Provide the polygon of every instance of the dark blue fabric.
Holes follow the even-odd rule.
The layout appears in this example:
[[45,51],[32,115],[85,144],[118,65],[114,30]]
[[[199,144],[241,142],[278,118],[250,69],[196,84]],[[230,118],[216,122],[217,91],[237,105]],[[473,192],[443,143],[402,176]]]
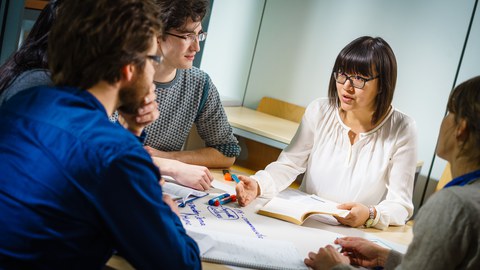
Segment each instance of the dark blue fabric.
[[101,269],[115,248],[137,269],[192,269],[201,267],[198,248],[195,242],[187,236],[179,219],[162,200],[162,190],[158,183],[159,172],[137,138],[121,127],[110,122],[103,106],[87,91],[70,88],[37,87],[17,94],[0,108],[0,269]]
[[453,186],[463,186],[468,184],[472,182],[477,180],[480,176],[480,170],[476,170],[476,171],[471,172],[461,176],[457,177],[453,179],[444,186],[444,188],[447,188]]

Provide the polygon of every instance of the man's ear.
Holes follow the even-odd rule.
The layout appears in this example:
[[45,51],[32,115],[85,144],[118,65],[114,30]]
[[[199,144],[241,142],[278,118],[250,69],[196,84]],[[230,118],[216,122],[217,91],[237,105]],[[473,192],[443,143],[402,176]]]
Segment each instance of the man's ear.
[[123,66],[121,70],[122,75],[122,79],[123,79],[128,82],[130,82],[132,80],[134,72],[135,72],[135,66],[133,64],[129,64],[124,66]]

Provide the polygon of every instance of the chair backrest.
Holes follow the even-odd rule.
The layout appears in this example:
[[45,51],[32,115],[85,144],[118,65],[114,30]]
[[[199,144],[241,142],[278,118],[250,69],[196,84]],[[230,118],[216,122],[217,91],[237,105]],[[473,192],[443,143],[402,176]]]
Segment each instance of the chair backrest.
[[451,168],[449,163],[448,162],[440,178],[436,187],[435,191],[437,191],[443,188],[448,182],[452,180]]
[[263,97],[260,102],[257,108],[257,111],[272,115],[281,118],[295,122],[300,123],[302,118],[305,111],[304,107],[287,102],[273,98],[267,97]]
[[416,187],[416,183],[418,179],[418,177],[424,164],[424,162],[422,161],[418,161],[416,167],[416,169],[414,177],[414,187]]

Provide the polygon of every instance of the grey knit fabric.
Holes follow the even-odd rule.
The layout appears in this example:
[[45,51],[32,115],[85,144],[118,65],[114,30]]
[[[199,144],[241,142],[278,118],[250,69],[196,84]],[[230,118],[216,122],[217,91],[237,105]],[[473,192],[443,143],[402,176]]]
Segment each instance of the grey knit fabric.
[[[216,88],[206,73],[195,67],[189,69],[179,69],[174,80],[167,84],[156,83],[156,91],[160,114],[159,118],[144,130],[148,133],[144,144],[159,150],[166,151],[177,151],[181,150],[194,123],[196,124],[200,136],[205,142],[206,146],[215,148],[228,157],[237,157],[240,153],[240,148],[227,119],[226,115],[221,103],[219,95]],[[209,80],[208,96],[202,110],[198,111],[204,90],[206,80]]]
[[50,74],[48,70],[42,69],[34,69],[23,72],[0,94],[0,105],[1,105],[13,96],[19,92],[28,89],[32,87],[46,85],[53,85],[53,84],[50,78]]

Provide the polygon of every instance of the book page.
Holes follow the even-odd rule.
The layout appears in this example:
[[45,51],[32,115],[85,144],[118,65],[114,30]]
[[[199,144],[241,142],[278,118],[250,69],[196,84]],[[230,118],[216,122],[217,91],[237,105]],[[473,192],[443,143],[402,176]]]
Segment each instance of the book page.
[[310,206],[308,211],[313,212],[317,212],[329,214],[334,214],[338,216],[344,217],[348,215],[349,211],[343,210],[337,208],[338,203],[325,199],[313,194],[308,194],[296,189],[289,188],[279,193],[278,197],[292,201],[298,202]]
[[[213,241],[213,245],[210,244],[207,250],[200,248],[201,256],[204,261],[257,269],[308,269],[303,262],[303,257],[299,255],[293,243],[285,241],[247,237],[234,234],[197,228],[197,229],[186,231],[192,238],[198,242],[204,242]],[[208,241],[205,240],[205,235],[208,236]]]
[[265,206],[260,209],[258,213],[264,215],[281,219],[297,224],[302,224],[305,220],[307,218],[311,216],[315,216],[315,220],[317,220],[328,224],[335,225],[339,224],[332,215],[344,217],[350,212],[347,210],[342,210],[337,208],[337,203],[332,202],[321,198],[315,195],[310,195],[294,189],[287,189],[283,191],[276,197],[270,200]]
[[[265,215],[278,218],[289,221],[294,223],[299,224],[303,223],[304,219],[304,215],[309,211],[309,205],[304,204],[297,201],[292,201],[282,198],[276,197],[271,199],[267,204],[260,209],[259,214]],[[288,217],[292,218],[293,220],[288,219]]]

